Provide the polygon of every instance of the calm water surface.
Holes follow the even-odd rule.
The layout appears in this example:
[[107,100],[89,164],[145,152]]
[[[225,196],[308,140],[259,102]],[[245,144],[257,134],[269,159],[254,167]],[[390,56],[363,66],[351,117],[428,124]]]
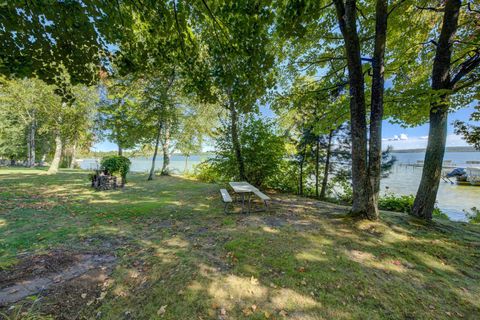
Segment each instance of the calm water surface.
[[[388,178],[382,179],[381,185],[382,193],[391,192],[401,195],[415,194],[418,188],[422,171],[422,167],[405,166],[401,164],[414,164],[419,160],[424,160],[425,153],[394,153],[398,161]],[[440,209],[448,214],[452,220],[465,220],[464,209],[469,209],[475,206],[480,208],[480,186],[462,186],[446,183],[442,181],[440,185],[437,200],[437,204]],[[447,152],[444,158],[446,160],[453,160],[454,166],[461,167],[467,167],[466,161],[480,161],[480,152]],[[132,162],[131,170],[134,172],[149,172],[151,164],[151,158],[141,157],[131,158]],[[174,155],[171,159],[170,167],[175,173],[180,174],[184,173],[185,169],[185,157],[178,155]],[[208,156],[201,156],[195,155],[188,158],[187,171],[191,171],[195,165],[208,158]],[[81,168],[89,170],[98,168],[98,162],[94,159],[85,159],[79,163]],[[161,156],[156,162],[156,166],[157,170],[161,168],[162,164]]]
[[[413,164],[420,160],[424,160],[425,153],[393,153],[398,161],[388,178],[382,179],[381,184],[382,193],[387,191],[402,195],[416,194],[420,182],[422,171],[422,167],[405,166],[401,164]],[[448,183],[441,181],[437,197],[437,206],[443,211],[448,214],[452,220],[465,220],[464,209],[469,209],[473,207],[480,207],[480,186],[464,186]],[[444,160],[452,160],[453,166],[460,167],[467,167],[466,161],[480,161],[480,152],[446,152]],[[452,169],[445,169],[446,172]],[[479,167],[480,165],[474,165]]]

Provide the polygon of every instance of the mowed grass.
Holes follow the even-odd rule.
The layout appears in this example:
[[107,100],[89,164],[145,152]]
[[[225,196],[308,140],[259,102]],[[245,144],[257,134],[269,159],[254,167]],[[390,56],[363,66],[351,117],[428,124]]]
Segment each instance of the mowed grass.
[[271,209],[265,213],[224,215],[217,186],[177,177],[159,177],[147,183],[145,175],[130,175],[126,190],[95,192],[89,187],[88,173],[74,170],[63,170],[55,176],[47,176],[43,170],[0,169],[0,267],[13,269],[20,256],[47,252],[54,249],[109,252],[119,257],[104,296],[93,301],[85,299],[81,314],[86,318],[115,319],[438,319],[479,319],[480,312],[480,227],[463,223],[437,221],[428,225],[402,214],[383,212],[381,221],[375,222],[353,220],[347,217],[348,208],[288,195],[274,194]]

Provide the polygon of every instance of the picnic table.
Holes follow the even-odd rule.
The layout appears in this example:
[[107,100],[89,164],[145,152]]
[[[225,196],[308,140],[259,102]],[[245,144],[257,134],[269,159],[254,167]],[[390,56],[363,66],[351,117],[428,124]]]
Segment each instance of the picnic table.
[[229,182],[230,187],[231,187],[236,194],[240,195],[242,203],[242,213],[244,213],[245,205],[245,199],[247,195],[248,197],[248,212],[250,212],[250,197],[253,193],[254,194],[261,198],[264,202],[266,207],[266,200],[269,200],[270,198],[264,194],[257,188],[247,182],[243,181],[241,182]]

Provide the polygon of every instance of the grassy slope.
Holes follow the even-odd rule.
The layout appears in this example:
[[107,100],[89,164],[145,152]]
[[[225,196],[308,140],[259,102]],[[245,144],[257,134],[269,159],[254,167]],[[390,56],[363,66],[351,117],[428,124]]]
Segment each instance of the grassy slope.
[[88,188],[87,173],[75,171],[61,171],[57,176],[48,176],[39,170],[0,169],[0,267],[13,267],[19,252],[42,252],[55,248],[75,250],[113,250],[119,258],[107,296],[100,302],[85,307],[84,313],[87,317],[98,314],[105,319],[120,319],[128,315],[133,319],[156,319],[161,315],[163,319],[279,319],[285,316],[290,319],[423,319],[476,318],[480,313],[480,228],[465,224],[439,221],[430,227],[402,214],[383,213],[381,222],[353,221],[345,217],[346,209],[339,206],[277,194],[272,208],[268,213],[223,215],[217,186],[173,177],[162,177],[147,183],[144,176],[133,174],[125,191],[95,192]]

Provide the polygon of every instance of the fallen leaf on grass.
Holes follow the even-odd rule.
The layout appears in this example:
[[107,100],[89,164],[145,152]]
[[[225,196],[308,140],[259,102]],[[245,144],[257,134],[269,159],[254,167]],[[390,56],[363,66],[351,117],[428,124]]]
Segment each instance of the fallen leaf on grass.
[[244,315],[245,316],[249,316],[253,314],[253,312],[248,308],[244,308],[242,311],[242,312]]
[[165,314],[167,305],[162,305],[164,306],[161,306],[157,312],[157,315],[161,316]]

